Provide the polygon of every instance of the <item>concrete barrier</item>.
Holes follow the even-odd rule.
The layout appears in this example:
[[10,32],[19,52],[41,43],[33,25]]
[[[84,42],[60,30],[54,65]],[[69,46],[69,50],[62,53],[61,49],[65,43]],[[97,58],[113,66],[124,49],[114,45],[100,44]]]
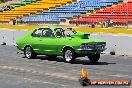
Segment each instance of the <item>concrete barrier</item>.
[[105,52],[106,53],[110,53],[110,51],[114,51],[117,53],[115,54],[126,55],[132,55],[132,35],[127,35],[123,34],[125,35],[121,35],[117,34],[119,35],[115,34],[92,34],[90,37],[92,38],[105,40],[107,43],[107,47],[106,45],[107,49]]
[[29,31],[25,30],[9,30],[1,29],[0,32],[0,44],[3,44],[1,43],[6,42],[7,45],[15,45],[16,44],[16,40],[24,35]]
[[[107,43],[107,51],[106,49],[105,53],[111,53],[109,52],[114,50],[116,53],[116,54],[127,55],[132,55],[132,35],[118,34],[110,34],[98,33],[94,34],[92,33],[90,37],[91,38],[105,40]],[[25,30],[5,30],[3,27],[3,31],[1,28],[0,33],[0,44],[2,44],[2,42],[6,42],[7,45],[15,45],[15,41],[22,36],[28,32],[27,30],[23,31]]]

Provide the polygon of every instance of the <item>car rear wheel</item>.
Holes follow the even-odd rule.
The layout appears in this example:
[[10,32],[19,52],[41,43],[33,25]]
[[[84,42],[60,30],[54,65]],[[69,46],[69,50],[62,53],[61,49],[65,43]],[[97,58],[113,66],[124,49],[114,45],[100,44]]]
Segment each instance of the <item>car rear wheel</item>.
[[69,63],[75,61],[76,55],[73,49],[69,48],[66,48],[64,51],[63,58],[66,60],[64,61]]
[[28,48],[27,46],[24,50],[24,53],[25,57],[29,59],[34,58],[36,58],[37,54],[34,52],[32,48],[28,46]]
[[98,61],[100,57],[100,53],[96,53],[88,55],[88,57],[90,61],[90,62],[94,63],[98,62]]

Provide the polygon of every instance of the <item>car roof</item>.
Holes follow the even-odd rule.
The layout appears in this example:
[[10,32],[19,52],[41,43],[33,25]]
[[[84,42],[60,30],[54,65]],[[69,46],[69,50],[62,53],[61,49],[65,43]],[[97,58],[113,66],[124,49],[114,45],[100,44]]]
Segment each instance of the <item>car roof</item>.
[[42,26],[38,28],[51,28],[53,30],[56,28],[71,28],[73,27],[65,26]]

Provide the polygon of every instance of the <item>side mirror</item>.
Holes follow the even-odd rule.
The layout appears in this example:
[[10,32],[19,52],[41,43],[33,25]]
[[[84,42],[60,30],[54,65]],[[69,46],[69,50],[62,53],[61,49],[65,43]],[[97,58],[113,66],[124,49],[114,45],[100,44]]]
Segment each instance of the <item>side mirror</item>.
[[71,35],[69,33],[65,36],[70,37],[71,37]]
[[57,36],[57,38],[61,38],[61,36]]

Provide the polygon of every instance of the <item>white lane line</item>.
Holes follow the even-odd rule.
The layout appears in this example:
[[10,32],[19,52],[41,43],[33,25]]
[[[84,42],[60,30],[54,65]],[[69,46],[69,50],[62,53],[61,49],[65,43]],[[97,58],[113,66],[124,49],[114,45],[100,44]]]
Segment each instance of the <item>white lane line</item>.
[[120,77],[130,77],[127,75],[120,74],[116,74],[114,75],[110,75],[108,76]]
[[106,75],[103,73],[96,73],[94,74],[101,75]]
[[1,68],[6,69],[9,67],[7,66],[1,66]]

